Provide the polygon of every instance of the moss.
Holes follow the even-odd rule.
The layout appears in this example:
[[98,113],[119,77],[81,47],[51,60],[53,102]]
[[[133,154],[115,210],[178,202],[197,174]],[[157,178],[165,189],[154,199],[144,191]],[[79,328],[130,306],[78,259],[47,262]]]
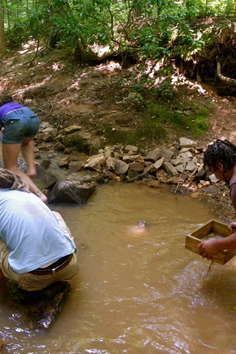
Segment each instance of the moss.
[[112,144],[117,144],[117,143],[129,145],[142,145],[143,142],[148,141],[159,141],[167,137],[166,129],[158,122],[152,119],[148,118],[139,123],[139,125],[135,128],[127,130],[118,129],[114,130],[110,125],[103,125],[103,133],[106,138],[106,141]]
[[107,141],[108,142],[112,144],[118,144],[116,143],[125,144],[135,144],[137,141],[136,135],[136,131],[126,130],[118,129],[114,130],[112,126],[108,124],[104,124],[101,130]]
[[147,105],[147,114],[155,121],[157,126],[162,127],[172,127],[179,132],[183,133],[186,131],[194,136],[198,136],[206,132],[208,128],[208,120],[209,112],[208,108],[204,106],[200,107],[196,104],[194,104],[190,101],[180,102],[175,101],[168,105],[161,102],[161,103],[151,100]]

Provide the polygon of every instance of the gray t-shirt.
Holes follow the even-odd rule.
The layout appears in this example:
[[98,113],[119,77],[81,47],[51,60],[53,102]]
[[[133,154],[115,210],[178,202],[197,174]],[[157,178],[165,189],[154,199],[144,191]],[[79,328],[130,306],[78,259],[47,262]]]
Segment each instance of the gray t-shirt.
[[15,272],[20,273],[28,272],[54,262],[58,259],[74,252],[76,247],[73,241],[60,226],[53,212],[37,197],[33,194],[18,190],[0,189],[0,238],[6,245],[9,251],[8,261],[10,266]]

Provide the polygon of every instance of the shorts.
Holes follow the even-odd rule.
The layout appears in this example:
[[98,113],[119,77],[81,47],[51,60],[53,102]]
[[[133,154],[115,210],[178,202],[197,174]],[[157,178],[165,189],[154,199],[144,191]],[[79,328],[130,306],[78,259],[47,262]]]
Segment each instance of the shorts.
[[9,112],[5,116],[2,122],[4,128],[3,133],[3,137],[2,142],[5,144],[21,144],[25,138],[33,138],[38,131],[40,125],[40,121],[37,115],[27,107],[23,107]]

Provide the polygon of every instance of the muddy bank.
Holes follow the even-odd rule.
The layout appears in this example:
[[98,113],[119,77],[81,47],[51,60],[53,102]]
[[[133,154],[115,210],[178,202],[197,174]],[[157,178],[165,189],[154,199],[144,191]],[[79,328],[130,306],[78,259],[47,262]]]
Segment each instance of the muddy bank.
[[[73,65],[61,51],[55,51],[48,54],[43,51],[34,63],[30,62],[36,46],[29,42],[21,51],[12,53],[3,60],[0,69],[0,78],[2,89],[9,89],[14,95],[15,99],[21,101],[37,112],[42,121],[41,129],[36,138],[37,142],[35,152],[39,166],[37,183],[48,192],[50,202],[63,202],[84,203],[93,194],[97,184],[117,181],[143,183],[156,188],[167,186],[176,193],[190,193],[195,199],[207,195],[212,196],[213,201],[220,199],[224,206],[228,203],[227,190],[211,177],[206,174],[202,167],[202,151],[210,140],[223,135],[234,142],[235,136],[235,98],[226,98],[222,99],[196,82],[191,82],[176,72],[167,73],[161,62],[151,63],[143,63],[143,68],[134,66],[130,69],[122,69],[118,63],[112,61],[93,67],[81,67]],[[192,137],[190,132],[185,126],[185,133],[166,124],[165,129],[161,126],[152,125],[162,119],[185,118],[187,123],[192,121],[195,110],[191,111],[191,106],[208,108],[212,103],[214,107],[213,112],[209,118],[209,130],[200,138],[194,139],[190,145],[180,142],[179,137]],[[154,83],[158,86],[162,78],[168,78],[178,83],[178,90],[170,91],[168,86],[156,91],[150,106],[149,85]],[[139,75],[144,75],[146,81],[141,95],[137,86]],[[163,118],[167,112],[164,108],[171,105],[174,111]],[[130,138],[142,127],[142,135],[136,135],[134,143]],[[166,106],[156,107],[163,98]],[[122,141],[124,137],[130,142]],[[169,135],[163,136],[167,130]],[[178,108],[181,100],[181,109]]]
[[[204,198],[210,201],[214,209],[219,210],[219,217],[223,218],[232,217],[233,210],[229,201],[227,189],[222,182],[218,181],[214,175],[210,175],[203,167],[203,153],[205,145],[189,138],[181,137],[173,143],[144,149],[134,145],[125,145],[117,144],[99,149],[93,154],[84,151],[94,151],[93,141],[84,137],[80,132],[80,127],[75,125],[69,126],[57,134],[56,130],[48,123],[43,126],[38,136],[38,149],[36,153],[39,164],[38,169],[39,173],[38,184],[48,193],[50,202],[72,202],[80,204],[86,202],[95,190],[97,185],[112,182],[135,183],[145,184],[151,188],[158,188],[167,187],[171,192],[181,194],[188,194],[195,198]],[[67,147],[65,143],[71,139],[83,144]],[[60,142],[61,153],[53,148]],[[222,215],[219,208],[219,204],[223,208]],[[55,141],[48,141],[48,136]]]

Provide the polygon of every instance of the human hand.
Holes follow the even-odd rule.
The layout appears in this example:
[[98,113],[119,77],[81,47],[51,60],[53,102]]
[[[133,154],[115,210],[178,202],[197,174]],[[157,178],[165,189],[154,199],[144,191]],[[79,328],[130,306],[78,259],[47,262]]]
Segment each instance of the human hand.
[[214,255],[218,253],[220,251],[219,246],[219,240],[215,238],[211,238],[211,239],[203,241],[199,244],[199,251],[200,255],[208,259],[212,259]]

